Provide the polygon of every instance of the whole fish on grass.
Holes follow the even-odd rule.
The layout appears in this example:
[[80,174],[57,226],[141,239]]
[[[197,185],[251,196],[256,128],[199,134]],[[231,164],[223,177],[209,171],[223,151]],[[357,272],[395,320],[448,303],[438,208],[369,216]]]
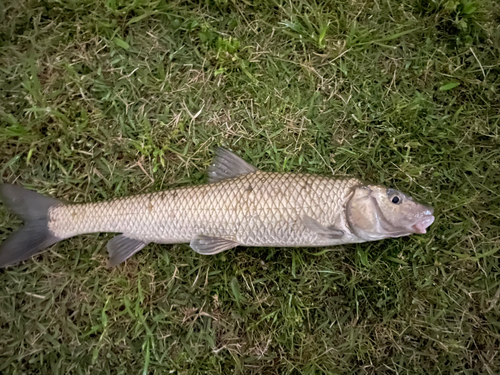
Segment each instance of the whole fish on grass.
[[114,266],[124,261],[150,243],[174,244],[189,243],[192,249],[200,254],[211,255],[239,246],[284,247],[316,247],[365,242],[425,232],[434,221],[433,208],[415,202],[412,198],[396,190],[379,185],[368,184],[354,178],[324,176],[304,174],[266,172],[259,170],[227,150],[220,148],[208,172],[209,184],[184,187],[97,203],[73,204],[46,197],[16,185],[0,184],[0,196],[6,206],[25,221],[24,227],[10,235],[0,247],[0,267],[13,265],[64,239],[85,233],[106,232],[121,233],[108,241],[109,265]]

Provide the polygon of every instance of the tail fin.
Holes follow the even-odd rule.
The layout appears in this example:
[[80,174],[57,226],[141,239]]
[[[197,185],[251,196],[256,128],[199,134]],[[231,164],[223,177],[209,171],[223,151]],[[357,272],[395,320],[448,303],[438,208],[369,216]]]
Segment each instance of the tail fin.
[[26,189],[20,186],[8,184],[0,184],[0,200],[15,214],[25,221],[25,226],[10,235],[0,246],[0,268],[16,264],[30,257],[45,248],[61,240],[50,233],[48,226],[48,211],[50,207],[62,203],[58,200],[47,197]]

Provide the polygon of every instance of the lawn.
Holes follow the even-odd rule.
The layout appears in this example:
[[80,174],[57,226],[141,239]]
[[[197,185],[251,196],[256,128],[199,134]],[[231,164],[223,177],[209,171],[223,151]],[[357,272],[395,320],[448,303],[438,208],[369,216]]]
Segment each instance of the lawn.
[[[302,249],[240,247],[211,257],[196,254],[186,245],[151,245],[114,270],[106,268],[108,234],[84,235],[67,240],[17,266],[0,270],[0,373],[5,374],[351,374],[498,374],[500,370],[500,8],[496,0],[330,0],[213,0],[197,1],[134,0],[3,0],[0,17],[0,182],[17,183],[47,195],[73,202],[88,202],[204,182],[215,146],[226,146],[262,170],[351,175],[402,190],[435,208],[436,221],[427,234],[355,245]],[[22,223],[0,206],[0,242]]]

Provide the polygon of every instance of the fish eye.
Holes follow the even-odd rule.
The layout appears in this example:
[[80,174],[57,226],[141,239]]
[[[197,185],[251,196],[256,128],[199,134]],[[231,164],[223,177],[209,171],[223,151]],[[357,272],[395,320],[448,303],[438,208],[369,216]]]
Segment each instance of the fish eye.
[[391,200],[392,203],[397,204],[401,203],[401,199],[398,196],[394,196]]
[[392,203],[397,205],[402,203],[403,199],[402,196],[403,194],[398,191],[394,189],[387,189],[386,192],[388,197]]

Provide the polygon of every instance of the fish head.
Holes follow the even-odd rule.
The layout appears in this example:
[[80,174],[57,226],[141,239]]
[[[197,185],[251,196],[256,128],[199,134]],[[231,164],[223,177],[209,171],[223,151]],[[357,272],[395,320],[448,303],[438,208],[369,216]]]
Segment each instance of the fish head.
[[377,240],[387,238],[405,236],[416,233],[425,234],[426,230],[434,221],[433,208],[429,206],[421,204],[415,201],[407,195],[397,190],[384,187],[380,185],[362,185],[354,188],[346,208],[346,215],[349,226],[354,233],[359,237],[367,241]]

